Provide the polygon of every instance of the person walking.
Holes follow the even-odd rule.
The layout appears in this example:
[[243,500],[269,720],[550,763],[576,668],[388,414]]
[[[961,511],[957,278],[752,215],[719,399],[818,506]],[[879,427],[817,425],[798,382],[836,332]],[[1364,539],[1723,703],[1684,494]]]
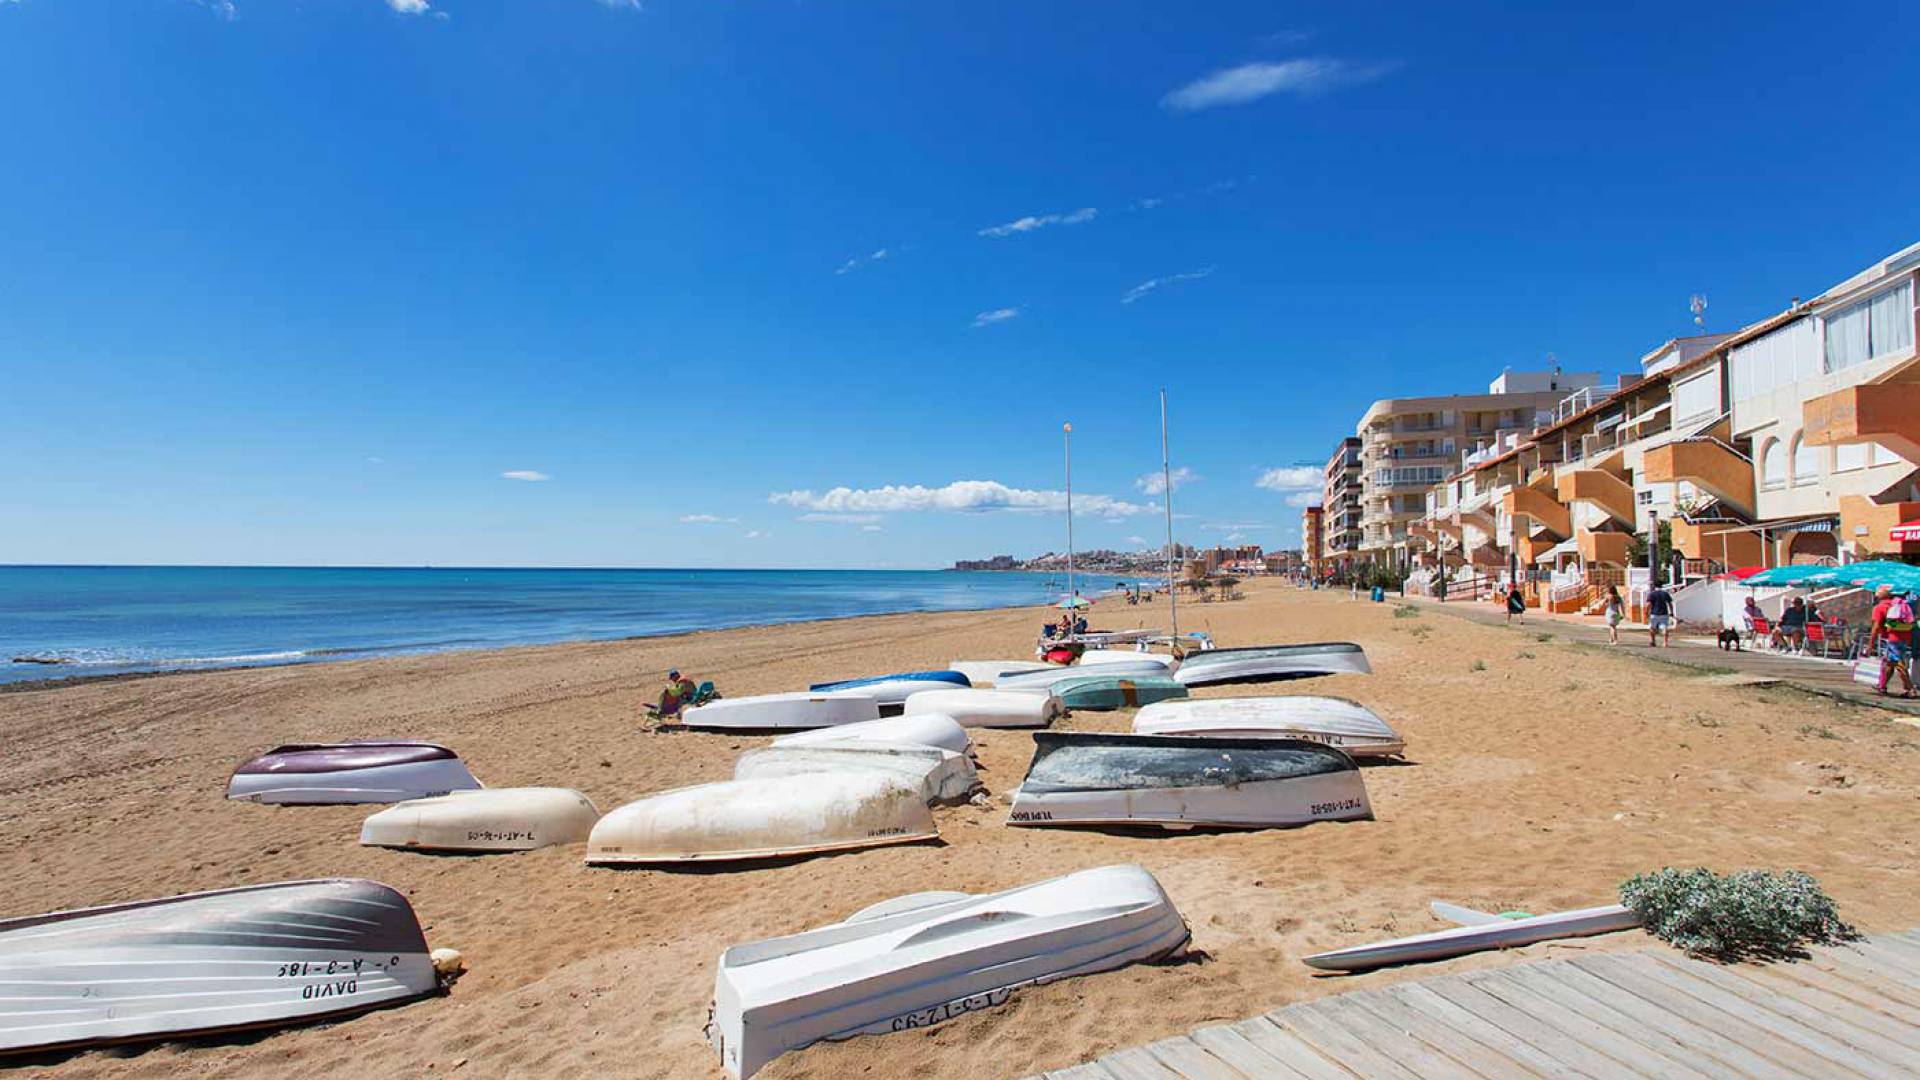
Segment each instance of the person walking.
[[1619,628],[1625,617],[1625,604],[1617,585],[1609,585],[1607,595],[1605,609],[1605,618],[1609,633],[1610,645],[1619,645]]
[[1649,647],[1671,646],[1671,634],[1673,622],[1673,597],[1662,584],[1656,581],[1647,596],[1647,607],[1649,627]]
[[1911,670],[1915,617],[1911,595],[1893,593],[1892,586],[1883,584],[1876,589],[1877,603],[1873,609],[1868,646],[1870,653],[1876,651],[1881,659],[1877,690],[1882,695],[1889,694],[1891,675],[1898,673],[1905,688],[1902,697],[1913,699],[1916,695]]
[[1524,616],[1526,609],[1526,603],[1519,586],[1516,582],[1510,588],[1506,600],[1507,623],[1511,625],[1516,617]]

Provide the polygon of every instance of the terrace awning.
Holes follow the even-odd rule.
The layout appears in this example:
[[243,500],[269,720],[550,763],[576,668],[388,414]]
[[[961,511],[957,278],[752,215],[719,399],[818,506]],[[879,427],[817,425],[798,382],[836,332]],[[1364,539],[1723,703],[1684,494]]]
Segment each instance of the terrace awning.
[[1920,542],[1920,518],[1894,527],[1889,530],[1889,539],[1894,542],[1904,543],[1913,542]]

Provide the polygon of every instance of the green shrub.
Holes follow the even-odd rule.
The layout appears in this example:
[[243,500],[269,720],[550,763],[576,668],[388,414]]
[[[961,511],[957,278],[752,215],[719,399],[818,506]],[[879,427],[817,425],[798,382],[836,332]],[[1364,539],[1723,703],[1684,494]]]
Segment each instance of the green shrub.
[[1696,957],[1726,962],[1785,959],[1800,955],[1804,944],[1834,944],[1859,938],[1857,931],[1839,918],[1835,903],[1810,875],[1800,872],[1743,871],[1722,877],[1705,868],[1666,868],[1629,879],[1620,888],[1621,903],[1636,914],[1648,932]]

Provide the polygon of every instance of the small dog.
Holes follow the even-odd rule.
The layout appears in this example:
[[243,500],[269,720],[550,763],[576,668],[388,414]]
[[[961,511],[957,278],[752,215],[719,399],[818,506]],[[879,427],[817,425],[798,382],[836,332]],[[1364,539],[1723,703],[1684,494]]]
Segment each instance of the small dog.
[[1717,641],[1720,648],[1724,651],[1743,651],[1740,634],[1737,630],[1726,628],[1719,632]]

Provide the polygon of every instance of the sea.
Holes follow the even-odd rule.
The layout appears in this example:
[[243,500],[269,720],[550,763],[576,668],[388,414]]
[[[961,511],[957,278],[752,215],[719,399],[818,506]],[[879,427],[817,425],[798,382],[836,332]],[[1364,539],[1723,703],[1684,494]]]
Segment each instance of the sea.
[[[1059,573],[858,570],[547,569],[0,566],[0,684],[91,675],[302,663],[374,656],[634,637],[885,613],[970,610],[1058,603],[1065,595],[1066,579]],[[1120,587],[1122,578],[1076,573],[1073,588],[1088,599]]]

